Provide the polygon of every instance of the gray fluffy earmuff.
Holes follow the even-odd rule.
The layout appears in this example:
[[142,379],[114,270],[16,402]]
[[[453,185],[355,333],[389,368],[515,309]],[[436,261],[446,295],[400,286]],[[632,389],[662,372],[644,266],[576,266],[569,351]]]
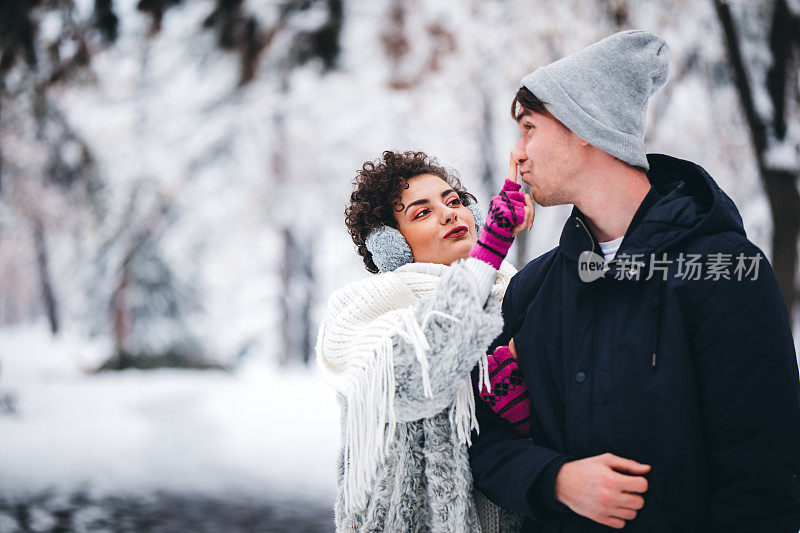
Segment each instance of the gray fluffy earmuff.
[[[372,257],[373,261],[381,273],[392,271],[405,264],[412,263],[414,259],[409,245],[399,230],[388,226],[383,226],[372,230],[365,240],[365,244]],[[477,235],[479,235],[485,221],[485,216],[477,203],[473,203],[467,206],[474,215]]]

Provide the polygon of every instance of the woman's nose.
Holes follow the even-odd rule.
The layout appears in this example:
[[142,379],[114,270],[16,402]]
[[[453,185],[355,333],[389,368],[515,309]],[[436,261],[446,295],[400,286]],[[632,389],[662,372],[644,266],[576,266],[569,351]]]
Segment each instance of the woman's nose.
[[457,210],[449,206],[445,206],[443,211],[442,222],[446,224],[452,221],[457,219]]

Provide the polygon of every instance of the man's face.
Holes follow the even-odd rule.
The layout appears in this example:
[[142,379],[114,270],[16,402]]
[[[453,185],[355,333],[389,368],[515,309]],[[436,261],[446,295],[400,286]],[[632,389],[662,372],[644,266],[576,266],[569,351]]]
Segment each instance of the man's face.
[[517,162],[521,179],[531,186],[531,195],[541,206],[548,206],[573,203],[578,184],[578,172],[582,155],[580,138],[551,116],[538,113],[526,112],[521,107],[517,122],[521,135],[512,152],[513,158]]

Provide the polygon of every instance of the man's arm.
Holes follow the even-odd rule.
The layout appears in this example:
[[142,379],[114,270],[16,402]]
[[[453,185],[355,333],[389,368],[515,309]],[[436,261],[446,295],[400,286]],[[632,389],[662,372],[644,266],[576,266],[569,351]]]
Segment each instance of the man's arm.
[[[643,505],[643,499],[639,494],[647,491],[647,481],[643,476],[651,467],[609,453],[573,461],[567,455],[534,443],[516,432],[476,394],[476,412],[481,434],[474,435],[469,452],[475,483],[484,494],[500,506],[511,509],[540,522],[568,508],[599,523],[617,528],[624,527],[627,520],[632,520]],[[519,317],[515,310],[516,285],[520,277],[515,276],[510,283],[503,302],[502,312],[504,320],[503,332],[492,345],[492,349],[500,345],[510,344],[513,334],[519,327]],[[473,382],[477,382],[477,376],[473,371]],[[512,343],[509,348],[517,356]]]
[[[473,433],[472,444],[469,450],[470,460],[475,484],[487,497],[500,506],[516,511],[535,520],[542,520],[550,513],[548,506],[534,497],[536,482],[551,463],[556,462],[562,464],[567,459],[564,455],[544,447],[535,445],[531,440],[517,433],[481,399],[476,386],[475,393],[476,415],[480,429],[478,434]],[[517,326],[514,314],[514,295],[519,276],[515,276],[509,283],[502,305],[503,331],[490,347],[490,352],[500,345],[508,345]],[[550,503],[556,507],[550,484]],[[477,383],[477,372],[473,370],[473,382]]]
[[[798,393],[798,370],[788,317],[773,270],[763,258],[757,279],[707,281],[696,304],[691,332],[700,403],[713,474],[711,510],[713,530],[719,532],[752,531],[754,527],[762,531],[796,533],[800,527],[800,504],[798,500],[800,464],[800,397]],[[749,258],[761,252],[748,241],[736,250],[734,258],[741,252]]]
[[625,527],[626,521],[633,520],[645,502],[640,494],[647,491],[649,485],[643,476],[651,467],[609,453],[573,461],[568,456],[534,443],[529,439],[521,437],[481,400],[476,400],[476,411],[481,431],[479,436],[473,438],[473,444],[469,451],[474,480],[478,488],[491,500],[502,507],[511,509],[540,522],[569,509],[598,523],[617,528]]
[[492,411],[480,398],[476,398],[476,414],[480,430],[478,435],[473,434],[472,443],[469,452],[474,481],[477,487],[491,500],[502,507],[513,510],[537,521],[545,520],[557,507],[552,491],[548,501],[540,501],[536,493],[537,482],[552,462],[556,468],[567,460],[566,456],[551,449],[534,444],[531,439],[521,436],[514,431],[509,424]]

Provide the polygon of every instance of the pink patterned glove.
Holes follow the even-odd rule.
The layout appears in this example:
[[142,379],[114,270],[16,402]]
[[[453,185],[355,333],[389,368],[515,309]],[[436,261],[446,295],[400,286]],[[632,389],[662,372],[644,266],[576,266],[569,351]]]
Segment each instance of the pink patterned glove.
[[519,368],[517,358],[513,356],[507,346],[499,346],[488,358],[489,380],[491,384],[491,392],[481,391],[480,396],[492,410],[512,425],[515,431],[522,435],[528,435],[530,431],[530,394]]
[[498,270],[500,266],[514,240],[512,232],[513,228],[523,223],[525,216],[525,197],[520,184],[506,178],[500,193],[492,199],[486,221],[482,229],[477,242],[470,252],[470,256],[483,261]]

